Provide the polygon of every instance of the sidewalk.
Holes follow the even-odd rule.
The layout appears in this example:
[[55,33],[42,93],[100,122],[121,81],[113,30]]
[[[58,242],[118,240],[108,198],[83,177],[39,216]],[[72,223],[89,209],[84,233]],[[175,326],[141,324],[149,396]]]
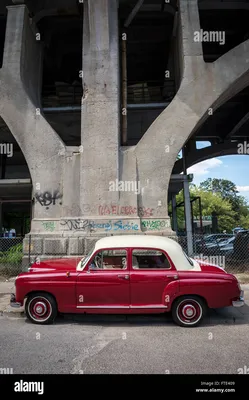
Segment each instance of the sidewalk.
[[[9,281],[0,280],[0,316],[3,316],[13,318],[25,317],[24,308],[14,308],[10,306],[10,294],[15,292],[14,279],[12,277]],[[241,318],[242,315],[246,316],[248,320],[249,314],[249,283],[245,284],[241,284],[241,287],[244,292],[244,297],[246,305],[241,308],[237,308],[231,307],[227,308],[227,312],[232,315],[229,315],[235,317],[237,316]]]
[[5,316],[10,317],[19,318],[24,316],[24,309],[22,308],[14,308],[10,306],[10,294],[15,292],[14,279],[16,278],[11,278],[8,280],[0,280],[0,316]]

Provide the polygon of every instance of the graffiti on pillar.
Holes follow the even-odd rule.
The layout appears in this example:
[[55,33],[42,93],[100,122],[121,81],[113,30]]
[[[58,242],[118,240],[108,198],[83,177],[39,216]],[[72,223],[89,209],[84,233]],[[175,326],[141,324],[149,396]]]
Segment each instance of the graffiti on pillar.
[[62,194],[57,190],[53,192],[49,191],[41,192],[36,192],[35,195],[36,202],[40,203],[39,204],[47,209],[51,206],[58,205],[56,204],[62,205],[62,200],[61,202],[62,196]]
[[120,215],[133,216],[146,217],[153,216],[154,209],[146,207],[134,207],[129,205],[121,206],[114,204],[110,204],[112,205],[100,205],[99,208],[99,215],[113,215],[122,216]]
[[116,231],[135,231],[139,230],[139,225],[131,222],[127,222],[127,221],[124,222],[121,220],[114,222],[113,226],[113,230]]
[[103,230],[104,232],[113,231],[138,231],[139,229],[139,225],[135,223],[120,220],[116,221],[110,221],[102,223],[98,221],[99,222],[90,221],[92,220],[76,219],[68,219],[60,222],[61,226],[65,226],[69,231],[95,232],[97,231],[95,230]]
[[53,221],[44,221],[46,222],[42,222],[42,223],[44,230],[52,232],[55,230],[55,222]]
[[61,221],[60,224],[61,226],[65,226],[68,230],[73,231],[93,232],[95,231],[93,227],[94,224],[93,221],[86,220],[82,219],[66,219],[68,220]]
[[170,220],[163,220],[157,219],[159,220],[143,220],[141,221],[141,225],[142,229],[145,229],[151,231],[156,231],[165,228],[169,228],[170,226]]

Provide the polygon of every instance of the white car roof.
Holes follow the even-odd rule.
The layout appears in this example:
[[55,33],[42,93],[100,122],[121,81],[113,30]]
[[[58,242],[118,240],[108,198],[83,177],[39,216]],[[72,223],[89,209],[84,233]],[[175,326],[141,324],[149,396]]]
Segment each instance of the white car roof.
[[192,260],[194,264],[193,267],[184,255],[182,247],[178,244],[176,240],[161,236],[151,235],[133,235],[124,235],[110,236],[100,239],[95,243],[94,252],[101,249],[110,248],[140,247],[153,248],[157,248],[165,251],[169,255],[177,270],[196,270],[200,271],[200,267],[198,263],[194,260]]
[[135,247],[160,248],[169,251],[175,249],[179,250],[180,245],[176,241],[172,239],[161,236],[149,235],[119,235],[115,236],[111,236],[100,239],[96,242],[95,249],[96,250],[103,248],[116,247]]

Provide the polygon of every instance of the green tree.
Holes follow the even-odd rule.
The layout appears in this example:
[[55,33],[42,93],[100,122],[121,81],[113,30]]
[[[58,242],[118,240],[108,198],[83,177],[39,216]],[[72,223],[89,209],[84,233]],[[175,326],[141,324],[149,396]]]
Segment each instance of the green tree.
[[[228,200],[224,200],[219,193],[214,193],[206,191],[195,185],[190,185],[190,193],[191,199],[198,196],[201,198],[202,212],[202,216],[210,216],[214,212],[217,214],[219,231],[221,232],[224,230],[231,232],[235,225],[235,213],[232,209],[232,205]],[[177,220],[179,229],[183,229],[185,225],[184,207],[177,207]],[[199,204],[197,201],[193,203],[193,216],[195,219],[199,219]],[[183,195],[183,189],[176,197],[177,204],[182,203],[184,198]]]
[[215,193],[220,193],[222,197],[223,198],[229,200],[233,198],[237,197],[238,191],[236,185],[232,182],[228,180],[222,179],[213,178],[208,178],[208,179],[200,183],[200,188],[206,191],[207,191]]
[[[201,200],[202,210],[202,216],[210,216],[214,212],[216,213],[218,220],[218,228],[221,232],[225,230],[230,232],[234,227],[234,219],[236,213],[233,211],[231,203],[227,200],[223,199],[220,193],[205,191],[200,188],[195,188],[197,189],[191,190],[191,197],[195,197],[200,196]],[[194,202],[193,207],[193,211],[194,217],[199,218],[199,207],[197,203],[198,202]]]
[[247,226],[247,218],[249,218],[249,209],[247,201],[243,196],[238,195],[238,191],[236,185],[232,182],[228,180],[222,179],[213,178],[208,178],[208,179],[200,183],[200,187],[202,190],[214,193],[219,193],[223,200],[229,201],[232,207],[234,213],[234,227],[240,225],[243,227]]

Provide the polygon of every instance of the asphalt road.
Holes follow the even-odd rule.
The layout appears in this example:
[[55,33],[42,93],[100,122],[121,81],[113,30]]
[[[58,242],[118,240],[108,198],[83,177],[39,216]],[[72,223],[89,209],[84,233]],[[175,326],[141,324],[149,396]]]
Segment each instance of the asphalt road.
[[213,311],[207,316],[204,323],[199,328],[182,328],[174,325],[170,317],[158,316],[131,316],[127,317],[105,316],[80,316],[76,318],[69,316],[57,318],[55,325],[45,326],[37,326],[24,319],[9,319],[5,317],[0,317],[0,368],[13,368],[13,372],[17,374],[43,374],[47,373],[56,374],[188,374],[215,374],[238,373],[239,368],[249,367],[249,307],[246,305],[238,311],[232,308]]

